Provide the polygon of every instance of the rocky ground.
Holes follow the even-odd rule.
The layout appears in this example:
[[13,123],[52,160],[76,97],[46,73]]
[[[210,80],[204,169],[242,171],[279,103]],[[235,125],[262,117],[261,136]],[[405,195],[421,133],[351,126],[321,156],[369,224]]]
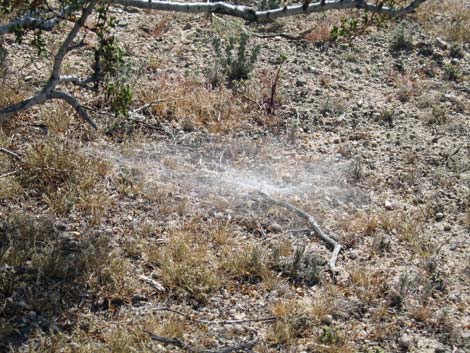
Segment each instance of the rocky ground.
[[[468,28],[469,10],[462,1],[454,0],[452,8],[432,2],[416,15],[372,27],[354,37],[330,41],[330,28],[355,12],[298,17],[266,25],[249,26],[227,17],[157,14],[130,8],[113,8],[118,21],[116,32],[134,68],[127,73],[134,93],[133,113],[127,118],[114,118],[101,107],[103,96],[76,91],[86,105],[93,108],[99,132],[84,126],[69,109],[58,103],[35,108],[2,126],[0,146],[18,154],[20,162],[3,152],[1,157],[0,202],[0,350],[44,352],[165,352],[211,350],[246,343],[254,352],[465,352],[470,349],[469,282],[470,176],[469,43],[460,27]],[[212,87],[207,77],[214,77],[212,37],[243,31],[252,31],[250,45],[260,45],[260,56],[250,80],[240,87]],[[2,104],[28,93],[47,76],[48,62],[10,41],[9,72]],[[333,272],[328,265],[332,252],[301,217],[259,193],[294,205],[315,218],[323,230],[343,245]],[[91,61],[87,48],[66,62],[66,72],[85,72]],[[277,69],[281,72],[273,111],[267,112],[266,105]],[[281,34],[295,34],[312,27],[317,29],[299,41]],[[455,20],[456,13],[466,14],[460,22]],[[165,342],[152,334],[173,339]],[[50,36],[51,49],[58,46]]]

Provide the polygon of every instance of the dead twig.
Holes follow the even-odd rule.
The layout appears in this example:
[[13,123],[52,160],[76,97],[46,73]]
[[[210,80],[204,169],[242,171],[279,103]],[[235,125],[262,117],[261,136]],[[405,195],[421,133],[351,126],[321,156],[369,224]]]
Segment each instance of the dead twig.
[[142,105],[129,113],[129,117],[130,117],[142,110],[161,103],[173,101],[181,100],[181,98],[169,98],[171,99],[166,99],[153,101]]
[[19,161],[23,160],[22,159],[21,156],[16,153],[9,150],[5,148],[0,148],[0,152],[1,152],[8,155],[9,156]]
[[188,320],[199,323],[207,324],[220,325],[233,324],[237,324],[255,322],[272,322],[277,319],[274,317],[268,317],[257,319],[250,319],[228,320],[212,320],[196,319],[182,312],[171,308],[162,307],[160,308],[154,308],[151,310],[155,312],[160,311],[164,311],[173,313],[182,316]]
[[274,204],[280,206],[289,210],[296,214],[300,217],[306,220],[310,225],[314,231],[317,236],[326,243],[333,248],[332,254],[329,261],[329,267],[333,274],[336,272],[336,261],[339,253],[342,247],[338,242],[324,232],[319,226],[313,217],[295,206],[287,202],[278,200],[275,199],[263,192],[259,191],[257,193],[265,199]]
[[144,331],[151,337],[152,340],[165,344],[170,344],[183,350],[194,353],[229,353],[235,351],[244,351],[249,350],[255,346],[258,340],[255,339],[235,345],[229,346],[214,350],[200,349],[182,341],[176,338],[171,338],[160,336],[148,331]]
[[19,170],[17,170],[3,174],[0,175],[0,179],[3,178],[13,175],[19,172],[17,171]]

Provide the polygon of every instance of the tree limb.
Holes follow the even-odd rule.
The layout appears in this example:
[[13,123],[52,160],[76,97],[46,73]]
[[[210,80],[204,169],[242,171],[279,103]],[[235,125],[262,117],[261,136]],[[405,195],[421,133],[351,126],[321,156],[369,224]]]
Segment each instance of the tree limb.
[[62,19],[57,17],[49,19],[46,19],[29,16],[24,16],[12,22],[0,26],[0,37],[6,34],[15,32],[18,29],[33,29],[50,30],[58,24]]
[[88,113],[84,108],[78,101],[76,98],[64,92],[56,90],[53,90],[53,91],[49,93],[47,97],[50,99],[59,99],[64,101],[74,108],[77,114],[96,130],[97,126]]
[[14,114],[25,110],[35,105],[43,103],[50,99],[60,99],[65,101],[73,107],[80,117],[81,117],[93,127],[96,129],[96,125],[84,109],[75,98],[61,91],[55,90],[55,88],[60,82],[61,75],[60,77],[61,66],[71,44],[81,28],[85,23],[87,19],[91,14],[99,0],[91,0],[88,4],[88,6],[83,9],[81,17],[76,21],[73,27],[61,45],[55,56],[51,75],[48,81],[40,92],[32,97],[15,104],[10,105],[4,108],[0,109],[0,123],[7,120],[9,118]]
[[93,89],[93,87],[89,86],[89,84],[94,82],[95,78],[91,76],[85,79],[82,79],[76,76],[70,75],[64,75],[60,76],[58,81],[57,84],[59,84],[69,82],[75,85],[85,88],[89,89]]
[[295,206],[287,202],[278,200],[275,199],[263,192],[259,191],[257,193],[270,202],[276,205],[280,206],[289,210],[296,214],[300,217],[306,220],[311,226],[317,236],[326,243],[333,248],[332,254],[330,258],[329,266],[333,274],[336,272],[336,261],[339,253],[342,247],[338,242],[324,232],[319,226],[313,217]]
[[348,9],[357,8],[364,9],[368,11],[393,16],[399,16],[410,13],[427,0],[413,0],[409,5],[399,8],[390,7],[370,4],[364,0],[333,0],[321,1],[304,6],[304,4],[298,4],[265,11],[257,11],[250,7],[230,4],[223,2],[215,2],[211,3],[203,2],[197,2],[193,3],[156,0],[110,0],[112,4],[117,4],[145,9],[189,13],[213,13],[229,15],[235,17],[242,18],[250,22],[265,22],[279,18],[302,14],[310,14],[316,12],[320,12],[337,9]]
[[204,324],[211,325],[218,325],[235,324],[255,322],[272,322],[277,320],[274,316],[256,319],[250,319],[228,320],[215,320],[197,319],[193,318],[189,315],[177,310],[165,307],[159,307],[150,309],[154,312],[164,311],[173,313],[182,316],[188,320]]
[[8,155],[13,158],[19,161],[23,160],[22,159],[21,156],[16,153],[5,148],[0,148],[0,152],[1,152]]

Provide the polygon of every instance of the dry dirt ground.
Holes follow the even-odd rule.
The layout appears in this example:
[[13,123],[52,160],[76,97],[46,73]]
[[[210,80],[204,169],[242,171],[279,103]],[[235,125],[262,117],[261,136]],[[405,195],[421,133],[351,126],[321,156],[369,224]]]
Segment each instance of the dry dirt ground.
[[[445,2],[431,1],[417,14],[370,28],[355,37],[329,41],[331,27],[355,12],[301,16],[266,25],[249,26],[232,18],[151,13],[118,7],[111,9],[118,20],[116,32],[132,66],[126,74],[135,96],[131,111],[151,102],[159,102],[119,119],[103,111],[103,96],[73,90],[86,106],[92,107],[99,131],[84,126],[68,107],[56,102],[31,109],[1,127],[0,146],[19,155],[0,154],[0,351],[55,352],[141,352],[216,351],[228,346],[250,342],[248,352],[468,352],[470,348],[470,168],[469,9],[463,0]],[[244,30],[255,33],[249,45],[260,45],[261,53],[250,80],[239,87],[211,87],[208,81],[215,60],[210,38]],[[29,95],[47,76],[49,60],[6,38],[4,45],[9,49],[8,65],[3,74],[1,105]],[[332,252],[301,217],[259,193],[294,205],[314,217],[324,231],[343,245],[333,272],[327,266]],[[63,68],[67,73],[86,73],[91,63],[91,34],[86,49],[72,55]],[[274,113],[268,114],[265,105],[277,69],[281,68]],[[261,39],[267,33],[298,33],[311,27],[317,29],[302,40],[291,40],[279,35]],[[56,31],[46,37],[51,51],[60,44]],[[152,334],[173,339],[167,343]]]

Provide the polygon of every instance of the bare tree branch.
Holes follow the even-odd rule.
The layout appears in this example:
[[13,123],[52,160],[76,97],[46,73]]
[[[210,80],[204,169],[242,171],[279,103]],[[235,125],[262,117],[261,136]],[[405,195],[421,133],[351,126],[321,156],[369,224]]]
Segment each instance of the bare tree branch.
[[339,253],[342,247],[338,242],[324,232],[313,217],[295,206],[287,202],[275,199],[263,192],[258,191],[257,193],[270,202],[274,204],[285,208],[291,211],[307,221],[310,225],[317,236],[333,248],[332,254],[330,258],[329,266],[333,274],[336,272],[336,261]]
[[164,311],[173,313],[184,317],[188,320],[204,324],[211,325],[218,325],[235,324],[255,322],[271,322],[276,321],[276,318],[272,316],[263,318],[255,319],[250,319],[228,320],[217,320],[197,319],[193,318],[189,315],[177,310],[165,307],[158,307],[150,309],[154,312]]
[[177,2],[158,0],[111,0],[111,3],[146,9],[190,13],[212,13],[223,14],[232,16],[242,18],[250,22],[266,22],[274,19],[302,14],[310,14],[316,12],[320,12],[337,9],[346,9],[357,8],[392,16],[399,16],[410,13],[427,0],[413,0],[408,6],[397,8],[370,4],[364,0],[329,0],[312,3],[307,6],[303,4],[298,4],[265,11],[257,11],[250,7],[230,4],[223,2],[212,2],[214,3],[200,2],[191,3],[183,2]]
[[21,156],[16,153],[5,148],[0,148],[0,152],[6,154],[15,159],[19,161],[21,161],[22,160]]
[[73,27],[61,45],[55,56],[51,75],[48,81],[45,85],[42,91],[30,98],[18,103],[10,105],[4,108],[0,109],[0,123],[7,120],[14,114],[25,110],[35,105],[44,103],[49,99],[60,99],[65,101],[73,107],[79,115],[81,117],[93,127],[96,129],[96,125],[85,110],[74,97],[63,92],[55,90],[55,88],[60,82],[60,73],[62,64],[70,46],[73,42],[81,27],[83,27],[87,19],[90,15],[98,2],[98,0],[91,0],[88,5],[88,6],[83,9],[81,17],[76,21]]
[[70,95],[64,92],[56,90],[53,90],[53,91],[49,93],[47,97],[51,99],[58,99],[62,100],[66,102],[73,107],[79,116],[95,129],[97,129],[97,126],[83,106],[79,103],[77,99]]
[[89,89],[93,89],[93,87],[89,86],[89,84],[94,82],[95,78],[91,76],[85,79],[82,79],[76,76],[70,75],[61,75],[57,83],[58,84],[69,82],[75,85]]
[[35,29],[50,30],[59,23],[62,19],[57,17],[50,19],[46,19],[38,18],[30,16],[24,16],[14,21],[4,25],[0,25],[0,36],[11,33],[20,28],[23,29]]

